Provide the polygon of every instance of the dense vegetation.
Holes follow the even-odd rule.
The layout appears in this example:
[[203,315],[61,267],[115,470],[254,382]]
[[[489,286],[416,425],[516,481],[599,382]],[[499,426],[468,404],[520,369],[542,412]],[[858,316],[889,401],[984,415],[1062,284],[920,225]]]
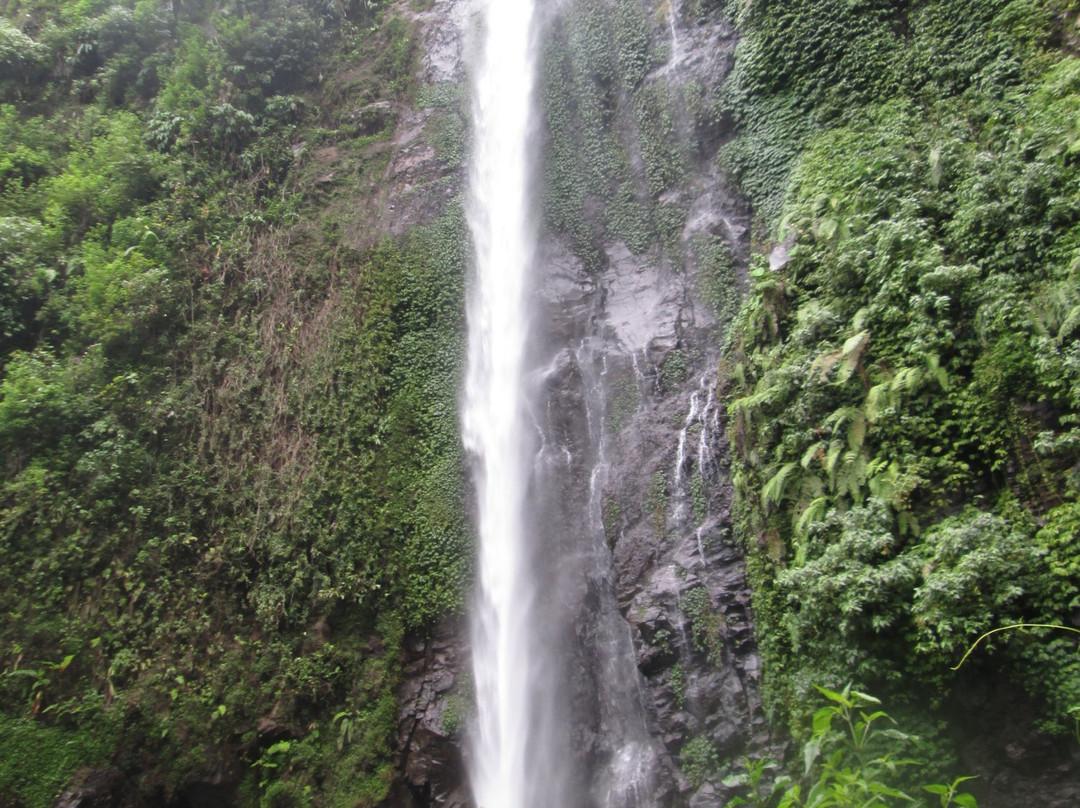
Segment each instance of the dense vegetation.
[[621,239],[634,254],[643,253],[658,243],[670,250],[676,249],[688,211],[676,202],[659,202],[662,193],[678,188],[686,174],[686,153],[673,124],[673,104],[666,82],[647,75],[667,58],[651,36],[650,22],[638,0],[581,0],[555,21],[545,44],[541,97],[546,129],[543,211],[547,228],[567,236],[575,252],[591,272],[604,268],[603,244]]
[[377,229],[354,210],[357,187],[374,189],[387,171],[390,132],[399,105],[421,95],[440,110],[438,147],[448,161],[461,158],[456,96],[415,86],[413,23],[370,2],[5,0],[0,8],[0,360],[0,729],[0,804],[46,807],[79,766],[110,764],[139,777],[138,788],[167,800],[184,784],[204,780],[240,784],[243,804],[368,805],[386,793],[402,636],[457,605],[467,548],[454,408],[460,362],[465,236],[460,205],[450,204],[434,226],[375,244]]
[[[1071,733],[1080,709],[1080,658],[1074,633],[1023,628],[994,635],[957,673],[951,669],[982,632],[1020,622],[1076,626],[1080,607],[1080,209],[1080,60],[1076,53],[1080,7],[1070,0],[785,0],[733,0],[725,4],[743,36],[719,114],[738,128],[720,157],[756,207],[760,250],[725,370],[741,528],[746,540],[770,714],[799,733],[816,698],[815,683],[839,689],[850,680],[901,705],[934,706],[947,718],[957,692],[989,691],[997,681],[1028,693],[1044,730]],[[782,245],[772,270],[765,254],[778,241]]]
[[[373,0],[0,0],[0,639],[0,804],[47,807],[80,766],[115,765],[163,801],[200,779],[239,783],[243,805],[373,805],[385,795],[403,637],[457,606],[468,555],[454,405],[460,367],[465,230],[459,203],[449,202],[432,225],[389,239],[356,206],[358,187],[375,197],[389,175],[390,133],[402,104],[432,110],[429,141],[447,168],[461,163],[464,139],[458,87],[416,87],[413,23]],[[545,221],[595,271],[608,241],[703,270],[701,290],[723,320],[734,308],[731,258],[719,239],[680,244],[687,208],[677,189],[706,150],[679,143],[678,130],[714,142],[734,131],[719,157],[758,215],[750,294],[734,325],[725,370],[740,524],[747,547],[771,718],[821,750],[805,774],[828,790],[853,770],[872,784],[880,756],[854,760],[831,725],[808,723],[822,684],[850,699],[830,715],[855,716],[846,682],[888,697],[891,710],[939,737],[938,760],[947,760],[948,734],[929,716],[949,718],[956,692],[1001,680],[1028,693],[1047,732],[1072,731],[1080,709],[1080,660],[1072,633],[1025,628],[993,635],[957,673],[950,669],[981,633],[1018,622],[1076,626],[1080,605],[1080,38],[1077,0],[685,0],[684,21],[723,8],[742,34],[732,79],[723,88],[689,87],[676,99],[654,72],[667,59],[639,2],[582,0],[553,26],[544,58]],[[716,750],[690,740],[683,758],[713,776]],[[764,255],[776,243],[786,244],[786,263],[772,271]],[[781,780],[773,803],[793,793]]]

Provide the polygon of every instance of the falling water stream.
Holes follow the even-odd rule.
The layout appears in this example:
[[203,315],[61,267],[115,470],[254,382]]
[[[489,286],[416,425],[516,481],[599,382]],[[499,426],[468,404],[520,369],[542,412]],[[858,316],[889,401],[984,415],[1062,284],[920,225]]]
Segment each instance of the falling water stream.
[[[468,216],[475,252],[475,269],[468,301],[469,352],[463,406],[463,434],[474,472],[478,549],[471,636],[477,711],[468,754],[474,804],[483,808],[653,808],[664,750],[651,725],[630,626],[619,610],[613,560],[604,528],[603,499],[610,469],[607,432],[609,350],[629,360],[643,399],[659,392],[654,374],[648,378],[638,363],[638,353],[651,366],[645,347],[615,344],[597,317],[576,330],[551,328],[552,312],[532,311],[546,275],[538,246],[530,154],[537,152],[532,111],[538,44],[535,0],[477,0],[483,6],[482,42],[473,65],[473,139]],[[688,430],[708,414],[712,396],[703,381],[680,437],[676,487],[685,501],[682,465],[693,466],[687,450]]]
[[463,410],[463,436],[475,468],[479,542],[476,597],[471,626],[477,709],[470,773],[476,804],[485,808],[526,808],[534,801],[528,779],[537,740],[531,728],[536,707],[531,698],[537,654],[532,629],[533,593],[528,568],[525,510],[530,461],[523,376],[528,332],[526,293],[535,251],[535,233],[528,205],[529,168],[528,151],[535,64],[532,0],[487,0],[485,11],[485,39],[475,74],[473,117],[475,137],[468,216],[475,249],[475,274],[468,307],[469,355]]

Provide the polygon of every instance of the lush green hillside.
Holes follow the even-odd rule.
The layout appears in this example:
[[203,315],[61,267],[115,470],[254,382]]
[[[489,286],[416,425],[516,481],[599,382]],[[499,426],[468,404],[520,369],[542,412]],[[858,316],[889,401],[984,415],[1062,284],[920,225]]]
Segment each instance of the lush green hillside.
[[[982,632],[1019,622],[1080,625],[1080,108],[1079,7],[1065,0],[787,0],[726,3],[743,36],[723,111],[739,132],[721,155],[759,213],[759,255],[752,266],[750,294],[734,328],[735,347],[726,363],[729,424],[742,529],[748,552],[772,718],[799,728],[816,695],[812,683],[839,688],[849,681],[924,713],[953,718],[966,693],[1024,692],[1040,726],[1070,736],[1080,712],[1080,658],[1074,633],[1022,628],[993,636],[957,673],[951,669]],[[986,726],[1020,719],[987,700]],[[777,241],[788,247],[774,254],[780,269],[769,269],[768,252]]]
[[45,807],[79,765],[111,762],[137,777],[144,792],[164,795],[197,780],[240,781],[246,804],[304,793],[321,805],[371,804],[385,793],[401,634],[453,608],[459,600],[466,544],[455,406],[461,339],[464,224],[452,205],[432,227],[372,246],[378,233],[353,210],[386,174],[390,132],[399,106],[415,102],[413,23],[370,2],[66,2],[5,0],[0,25],[0,353],[0,672],[0,804]]

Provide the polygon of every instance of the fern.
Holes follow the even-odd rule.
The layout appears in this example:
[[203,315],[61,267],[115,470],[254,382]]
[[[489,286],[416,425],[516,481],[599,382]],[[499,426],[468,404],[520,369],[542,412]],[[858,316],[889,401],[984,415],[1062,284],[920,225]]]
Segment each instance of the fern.
[[866,438],[868,426],[868,420],[863,412],[856,410],[851,422],[848,434],[848,445],[851,450],[857,452],[861,450]]
[[790,462],[783,465],[769,480],[762,489],[762,499],[767,508],[778,505],[784,499],[785,491],[789,478],[799,467],[797,463]]
[[806,449],[799,463],[803,469],[807,469],[812,462],[816,459],[820,460],[824,455],[826,448],[826,443],[823,441],[818,441]]
[[892,395],[891,381],[886,381],[873,386],[868,393],[863,407],[867,420],[872,424],[879,420],[884,414],[895,406],[895,401]]
[[840,384],[848,380],[858,367],[861,357],[869,342],[870,336],[868,331],[864,330],[846,340],[842,348],[842,357],[841,368],[837,380]]
[[811,525],[816,522],[821,520],[827,512],[830,502],[828,497],[822,496],[816,498],[809,503],[799,516],[794,526],[796,535],[800,537],[805,537]]

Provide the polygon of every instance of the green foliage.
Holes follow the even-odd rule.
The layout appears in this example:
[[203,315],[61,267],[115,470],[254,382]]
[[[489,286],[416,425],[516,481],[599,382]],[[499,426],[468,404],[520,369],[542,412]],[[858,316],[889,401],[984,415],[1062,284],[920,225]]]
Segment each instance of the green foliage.
[[708,739],[702,736],[696,736],[684,744],[679,754],[679,764],[680,772],[692,788],[698,788],[708,779],[716,775],[719,771],[720,766],[716,748]]
[[718,323],[725,327],[735,319],[741,303],[741,286],[736,275],[733,257],[729,247],[718,237],[697,238],[692,246],[698,260],[698,272],[696,280],[700,300],[710,308]]
[[944,651],[953,657],[963,650],[969,640],[996,624],[1015,623],[1022,617],[1021,611],[1046,585],[1046,570],[1042,555],[1033,543],[1030,532],[991,514],[971,513],[941,521],[926,534],[921,550],[925,563],[922,582],[915,591],[912,612],[919,636],[917,650],[921,652]]
[[409,89],[412,80],[413,64],[417,54],[411,25],[405,18],[394,16],[387,22],[384,29],[385,43],[373,65],[376,74],[385,81],[390,92],[397,94],[402,94]]
[[802,699],[813,695],[811,683],[849,675],[868,681],[893,678],[902,673],[902,663],[885,668],[887,647],[878,637],[895,637],[894,631],[905,626],[911,590],[919,579],[919,559],[897,553],[898,542],[885,509],[872,501],[869,508],[857,508],[842,514],[834,512],[810,530],[800,550],[805,562],[779,572],[774,586],[784,602],[783,626],[794,653],[805,662],[789,674],[796,680],[796,694]]
[[[1076,279],[1078,165],[1074,154],[1077,59],[1058,50],[1061,4],[1025,0],[985,2],[860,3],[858,12],[840,0],[801,0],[792,3],[740,2],[734,12],[742,37],[722,105],[739,129],[719,158],[747,194],[768,236],[787,245],[789,261],[774,273],[757,257],[750,290],[732,332],[728,397],[738,514],[747,545],[770,709],[795,727],[810,708],[813,682],[854,680],[900,694],[946,699],[956,680],[947,671],[977,635],[1022,620],[1060,625],[1075,606],[1078,578],[1069,561],[1080,442],[1077,438]],[[1071,726],[1076,649],[1071,637],[1001,637],[982,660],[981,676],[1008,679],[1039,698],[1047,726]]]
[[554,22],[542,56],[540,98],[546,124],[543,209],[545,223],[552,232],[568,234],[572,248],[589,270],[600,270],[607,260],[601,253],[603,243],[620,239],[633,254],[641,255],[658,245],[676,255],[687,211],[676,204],[659,204],[659,196],[679,185],[686,173],[684,145],[676,128],[676,101],[663,81],[649,74],[660,60],[653,43],[653,31],[642,7],[632,0],[611,3],[586,0],[574,4]]
[[641,406],[642,400],[636,377],[628,371],[612,385],[611,400],[607,405],[606,412],[607,428],[614,434],[621,432],[630,421]]
[[700,472],[695,471],[690,480],[690,493],[693,518],[697,524],[703,523],[707,516],[707,493],[705,479]]
[[1000,98],[1024,79],[1054,34],[1050,5],[1039,0],[941,0],[899,3],[877,0],[860,3],[856,14],[846,0],[799,0],[779,6],[757,0],[739,4],[735,19],[741,34],[733,75],[724,88],[723,110],[740,128],[740,136],[721,152],[721,163],[738,178],[760,215],[774,225],[780,214],[791,168],[816,129],[857,121],[864,109],[898,97],[909,97],[931,106],[939,98]]
[[642,87],[635,95],[634,115],[638,130],[646,184],[651,194],[656,198],[665,191],[678,185],[684,178],[686,169],[682,146],[671,111],[672,102],[661,84],[649,84]]
[[656,238],[651,219],[650,206],[636,199],[634,184],[626,181],[620,186],[606,212],[606,224],[609,232],[623,241],[631,252],[639,255],[645,253],[653,244]]
[[681,610],[690,621],[691,635],[694,646],[699,652],[706,654],[714,665],[720,666],[722,662],[724,625],[722,616],[714,611],[709,599],[708,591],[703,587],[697,587],[684,594],[680,604]]
[[[238,5],[35,1],[0,28],[0,97],[20,102],[0,109],[0,476],[0,607],[8,617],[0,633],[0,716],[33,714],[33,722],[3,717],[5,734],[39,756],[37,770],[20,753],[0,757],[23,768],[0,782],[0,799],[48,805],[78,765],[114,765],[175,790],[221,763],[242,773],[247,805],[375,805],[388,790],[402,638],[459,607],[469,569],[461,452],[455,409],[461,371],[465,227],[460,205],[450,203],[438,223],[375,246],[355,212],[355,188],[321,179],[336,174],[370,180],[385,170],[392,104],[411,93],[416,49],[412,23],[371,4],[259,1]],[[267,746],[249,730],[270,714],[293,738]],[[448,153],[462,134],[449,126],[440,135]]]
[[47,50],[5,19],[0,19],[0,93],[7,95],[14,94],[9,87],[30,84],[44,71],[47,54]]
[[1071,502],[1054,509],[1045,515],[1045,524],[1035,533],[1035,542],[1038,549],[1045,553],[1050,572],[1054,577],[1056,585],[1050,587],[1055,599],[1047,606],[1060,613],[1068,613],[1080,607],[1080,502]]
[[68,155],[66,170],[46,181],[46,202],[43,212],[44,224],[58,234],[65,234],[70,243],[86,234],[92,227],[112,221],[131,212],[137,204],[150,202],[159,190],[162,177],[162,160],[147,149],[142,138],[142,124],[135,115],[119,112],[102,118],[85,122],[87,131]]
[[85,730],[74,730],[47,726],[30,718],[11,718],[0,715],[0,728],[4,741],[4,752],[0,756],[0,798],[11,804],[22,805],[26,808],[48,808],[53,805],[57,796],[70,782],[72,776],[79,767],[100,764],[114,739],[107,733],[95,734]]
[[651,66],[650,43],[650,34],[646,18],[642,7],[631,0],[616,0],[614,25],[615,33],[615,52],[621,79],[629,89],[635,89],[642,83]]
[[661,536],[666,534],[666,517],[669,491],[667,476],[662,470],[658,470],[653,473],[645,500],[642,504],[643,512],[656,534]]
[[[923,808],[932,805],[978,808],[974,796],[959,788],[972,777],[960,777],[947,784],[930,784],[913,791],[909,785],[914,778],[906,773],[909,767],[926,768],[926,747],[918,739],[899,730],[888,714],[878,708],[882,702],[871,696],[851,689],[850,685],[839,692],[817,687],[828,702],[813,714],[810,736],[802,746],[802,773],[797,779],[784,775],[766,780],[766,773],[776,767],[769,760],[744,761],[745,773],[731,775],[723,781],[728,785],[748,787],[748,794],[729,801],[726,808],[749,804],[763,808],[825,808],[829,806],[874,806],[881,808],[904,806]],[[922,792],[934,795],[937,799],[928,801]]]
[[669,682],[676,704],[680,709],[684,706],[686,697],[686,686],[685,677],[681,662],[677,662],[670,668],[669,675]]
[[669,392],[678,388],[688,378],[690,357],[681,349],[676,348],[666,355],[660,368],[659,379],[661,391]]

